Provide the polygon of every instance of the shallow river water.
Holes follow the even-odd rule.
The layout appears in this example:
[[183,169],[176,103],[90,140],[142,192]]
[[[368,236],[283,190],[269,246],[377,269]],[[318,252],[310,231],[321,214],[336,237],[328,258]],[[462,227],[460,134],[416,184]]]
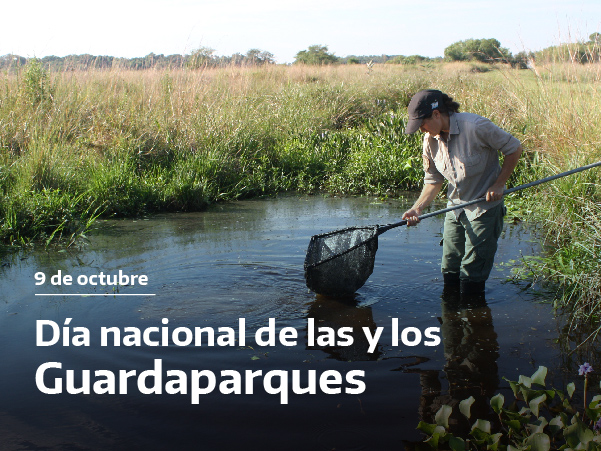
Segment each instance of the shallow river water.
[[[455,405],[470,395],[477,399],[473,409],[486,415],[486,400],[501,390],[507,395],[508,385],[503,376],[516,381],[519,374],[531,375],[540,365],[548,366],[551,378],[561,376],[561,355],[554,343],[559,326],[550,309],[521,284],[507,282],[512,261],[540,251],[525,226],[506,224],[484,302],[466,303],[444,293],[439,268],[442,216],[424,220],[417,228],[396,228],[380,236],[374,273],[353,299],[342,301],[318,297],[304,286],[303,264],[310,236],[353,225],[385,224],[398,221],[406,206],[402,201],[311,196],[288,196],[218,205],[207,212],[163,215],[137,220],[103,221],[88,236],[90,242],[72,249],[31,251],[5,257],[0,272],[0,349],[3,363],[0,381],[0,449],[36,449],[361,450],[401,449],[424,438],[415,428],[420,420],[431,421],[441,404]],[[103,275],[118,276],[120,269],[123,275],[146,276],[148,281],[121,287],[93,285]],[[196,328],[211,328],[215,333],[215,343],[192,341]],[[273,318],[272,343],[257,344],[256,333],[268,325]],[[122,338],[115,343],[113,333],[102,343],[102,327],[120,331]],[[311,388],[308,393],[296,394],[298,386]],[[270,339],[269,327],[259,338]],[[463,418],[452,417],[458,429]]]

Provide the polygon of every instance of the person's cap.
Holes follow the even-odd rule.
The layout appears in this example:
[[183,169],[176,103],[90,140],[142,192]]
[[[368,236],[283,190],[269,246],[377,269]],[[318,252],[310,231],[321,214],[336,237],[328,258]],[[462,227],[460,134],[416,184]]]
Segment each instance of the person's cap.
[[422,125],[423,119],[431,116],[434,110],[438,110],[442,112],[446,112],[442,97],[442,91],[428,89],[420,91],[413,96],[408,107],[408,112],[409,120],[405,130],[405,134],[414,134],[420,127]]

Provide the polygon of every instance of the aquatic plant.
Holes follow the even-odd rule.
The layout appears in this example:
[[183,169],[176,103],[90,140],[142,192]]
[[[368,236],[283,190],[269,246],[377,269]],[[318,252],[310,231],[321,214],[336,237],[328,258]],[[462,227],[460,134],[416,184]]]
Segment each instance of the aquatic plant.
[[427,435],[425,442],[430,449],[450,449],[454,451],[477,449],[504,450],[508,451],[521,450],[544,451],[552,449],[563,450],[601,450],[601,436],[599,432],[601,421],[601,395],[594,396],[590,403],[586,404],[588,374],[592,372],[592,367],[587,362],[579,368],[579,375],[585,375],[585,384],[583,392],[585,407],[579,410],[576,406],[576,385],[572,383],[568,384],[565,391],[546,387],[547,368],[542,366],[530,377],[520,376],[518,381],[508,381],[515,400],[507,405],[504,396],[499,393],[491,398],[490,405],[497,417],[495,422],[481,419],[472,419],[470,409],[474,401],[473,396],[459,403],[459,409],[466,421],[473,422],[468,436],[457,436],[449,425],[449,418],[453,409],[447,405],[442,406],[436,415],[434,423],[419,422],[418,429]]

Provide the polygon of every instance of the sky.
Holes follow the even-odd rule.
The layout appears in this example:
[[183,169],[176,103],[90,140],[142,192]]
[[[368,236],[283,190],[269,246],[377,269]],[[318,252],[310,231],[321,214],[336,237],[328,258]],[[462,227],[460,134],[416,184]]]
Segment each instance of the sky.
[[0,55],[14,54],[26,57],[63,56],[71,54],[88,54],[132,58],[150,54],[188,54],[201,47],[213,48],[215,56],[244,53],[253,48],[271,52],[278,63],[292,63],[297,52],[315,44],[327,46],[329,51],[340,57],[351,55],[404,55],[443,56],[445,48],[452,43],[467,39],[495,38],[513,53],[538,50],[561,43],[587,39],[591,33],[601,32],[601,0],[458,0],[454,1],[360,0],[113,0],[30,0],[8,2],[2,8],[3,22],[0,28]]

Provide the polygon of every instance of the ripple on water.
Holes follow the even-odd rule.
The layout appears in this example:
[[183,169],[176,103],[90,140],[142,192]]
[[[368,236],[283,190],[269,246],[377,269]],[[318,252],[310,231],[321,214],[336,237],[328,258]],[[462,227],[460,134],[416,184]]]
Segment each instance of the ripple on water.
[[[208,322],[224,325],[234,322],[241,317],[247,318],[247,327],[259,327],[267,323],[268,318],[278,318],[278,324],[283,326],[292,325],[305,315],[307,303],[316,297],[305,287],[302,268],[246,263],[206,262],[201,266],[196,268],[198,276],[182,278],[162,287],[160,296],[146,304],[141,315],[145,317],[162,317],[167,315],[175,319],[183,319],[195,323]],[[166,297],[170,302],[163,302]]]

